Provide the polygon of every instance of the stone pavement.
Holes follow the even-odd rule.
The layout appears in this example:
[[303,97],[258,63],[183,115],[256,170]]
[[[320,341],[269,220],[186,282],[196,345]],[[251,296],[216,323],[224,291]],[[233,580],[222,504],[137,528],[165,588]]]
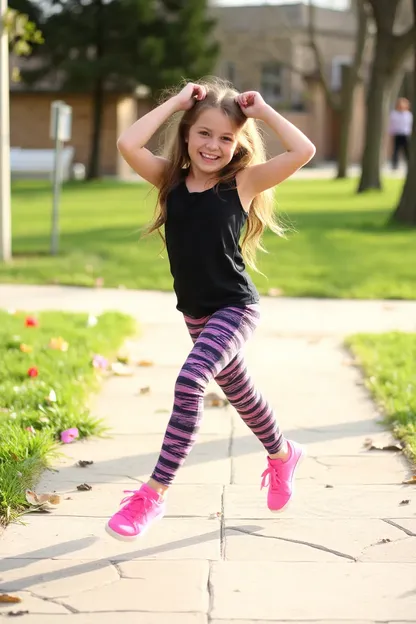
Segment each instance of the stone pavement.
[[[247,359],[257,384],[273,404],[286,435],[308,445],[308,456],[298,471],[296,499],[279,517],[266,510],[265,495],[258,487],[266,459],[261,446],[231,408],[207,408],[198,441],[168,497],[168,515],[141,540],[126,544],[115,541],[104,532],[105,520],[116,508],[124,490],[137,488],[153,467],[169,414],[175,377],[191,345],[171,294],[52,287],[0,286],[0,306],[34,310],[56,308],[97,313],[114,307],[134,314],[142,323],[142,337],[129,345],[133,357],[154,361],[152,368],[136,368],[133,377],[111,377],[93,404],[94,413],[105,418],[112,430],[110,438],[69,445],[55,473],[47,472],[38,490],[52,489],[64,493],[61,505],[49,515],[27,515],[24,525],[10,525],[0,541],[0,590],[20,595],[23,603],[0,608],[0,622],[9,610],[29,610],[20,620],[29,624],[191,624],[264,624],[274,622],[312,622],[363,624],[379,622],[416,622],[416,498],[412,489],[400,484],[409,471],[401,456],[364,450],[363,441],[370,436],[375,442],[389,438],[377,422],[378,415],[347,352],[342,348],[342,336],[355,330],[378,331],[395,328],[416,332],[416,302],[375,302],[279,299],[262,299],[263,323],[247,347]],[[94,460],[88,468],[76,467],[77,460]],[[85,482],[92,485],[92,491],[78,491],[76,486]],[[139,393],[147,385],[151,391]],[[214,384],[208,389],[219,392]]]

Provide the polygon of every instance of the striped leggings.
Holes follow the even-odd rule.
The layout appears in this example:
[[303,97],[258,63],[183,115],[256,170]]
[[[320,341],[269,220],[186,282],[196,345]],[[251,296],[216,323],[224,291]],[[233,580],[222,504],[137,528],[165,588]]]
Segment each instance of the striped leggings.
[[207,385],[213,378],[222,389],[228,400],[271,455],[278,452],[282,446],[283,438],[276,422],[272,408],[255,388],[246,368],[242,350],[244,344],[254,332],[260,317],[259,305],[250,305],[242,308],[228,307],[221,309],[210,316],[197,319],[185,316],[185,320],[194,345],[178,376],[175,387],[173,412],[168,424],[158,462],[152,474],[153,479],[165,485],[171,484],[179,467],[183,464],[195,441],[203,413],[204,393]]

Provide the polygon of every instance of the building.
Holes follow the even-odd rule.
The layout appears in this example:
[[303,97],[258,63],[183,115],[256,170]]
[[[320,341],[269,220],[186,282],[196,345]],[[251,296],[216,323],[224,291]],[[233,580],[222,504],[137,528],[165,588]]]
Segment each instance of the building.
[[[309,44],[308,20],[308,6],[302,2],[288,4],[244,6],[214,6],[209,9],[217,22],[215,36],[220,44],[221,52],[214,73],[233,82],[239,90],[259,90],[268,102],[302,129],[317,146],[317,152],[312,164],[334,159],[337,150],[338,118],[327,104],[321,84],[317,76],[314,55]],[[76,149],[76,162],[87,163],[92,129],[92,103],[90,94],[61,92],[58,80],[40,83],[30,89],[20,83],[11,85],[11,146],[26,148],[52,148],[49,136],[50,108],[52,100],[62,99],[73,108],[73,133],[71,143]],[[354,52],[355,18],[351,10],[340,11],[315,6],[315,38],[321,53],[326,75],[332,90],[340,90],[342,81],[342,67],[350,62]],[[115,146],[118,135],[138,117],[150,109],[152,103],[135,93],[107,92],[104,109],[102,136],[102,174],[129,177],[131,171],[119,156]],[[350,159],[356,162],[360,159],[364,129],[364,89],[361,84],[357,90],[351,136]],[[268,135],[267,146],[274,154],[279,148],[276,138]],[[157,147],[157,136],[150,147]]]

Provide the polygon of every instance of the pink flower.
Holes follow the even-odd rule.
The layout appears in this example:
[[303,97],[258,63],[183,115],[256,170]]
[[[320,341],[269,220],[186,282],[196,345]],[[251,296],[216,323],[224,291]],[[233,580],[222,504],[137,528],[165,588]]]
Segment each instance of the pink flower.
[[73,442],[75,439],[79,437],[79,433],[78,429],[74,427],[61,432],[60,437],[62,442],[66,444]]
[[28,316],[25,320],[25,326],[28,327],[37,327],[39,324],[38,320],[34,317]]
[[28,426],[27,428],[26,426],[26,431],[27,431],[34,435],[36,434],[36,431],[33,426]]
[[37,367],[33,367],[29,368],[27,373],[29,377],[37,377],[39,373],[39,372]]
[[93,356],[92,364],[94,368],[103,369],[107,369],[108,365],[108,360],[103,356],[99,354],[97,354]]

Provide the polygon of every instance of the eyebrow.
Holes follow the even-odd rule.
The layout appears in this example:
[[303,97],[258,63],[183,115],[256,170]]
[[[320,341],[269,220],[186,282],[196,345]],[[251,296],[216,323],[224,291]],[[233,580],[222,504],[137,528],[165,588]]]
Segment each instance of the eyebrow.
[[[198,129],[202,129],[206,130],[210,132],[212,131],[211,129],[205,126],[199,126]],[[225,135],[233,137],[234,135],[233,133],[229,132],[223,132],[225,133],[220,133],[225,136],[227,136]]]

